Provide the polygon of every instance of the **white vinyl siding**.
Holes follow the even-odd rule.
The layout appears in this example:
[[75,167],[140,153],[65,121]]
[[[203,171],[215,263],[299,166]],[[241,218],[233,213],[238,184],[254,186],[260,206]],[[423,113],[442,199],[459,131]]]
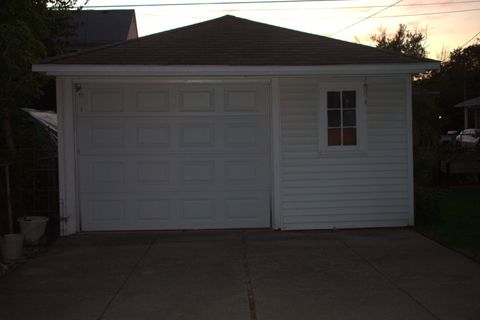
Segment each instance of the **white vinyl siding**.
[[408,225],[409,219],[407,119],[406,114],[406,82],[403,76],[390,77],[344,78],[346,83],[353,81],[367,82],[365,114],[365,148],[362,153],[352,153],[328,155],[319,152],[319,140],[320,134],[318,112],[319,85],[329,79],[302,78],[284,78],[280,80],[281,152],[281,170],[280,185],[282,220],[283,229],[301,229],[400,226]]

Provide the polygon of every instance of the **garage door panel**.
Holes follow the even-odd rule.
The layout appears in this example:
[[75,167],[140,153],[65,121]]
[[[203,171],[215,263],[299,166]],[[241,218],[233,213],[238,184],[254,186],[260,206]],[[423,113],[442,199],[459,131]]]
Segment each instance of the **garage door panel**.
[[90,108],[83,109],[87,112],[97,113],[101,113],[124,112],[124,96],[122,90],[108,89],[103,89],[105,90],[92,91],[89,96],[90,100],[89,104]]
[[175,155],[151,157],[147,155],[138,156],[132,155],[120,158],[116,156],[110,155],[106,156],[85,156],[80,159],[79,166],[82,170],[79,178],[81,191],[106,192],[110,191],[125,192],[145,192],[151,190],[158,192],[202,189],[216,191],[250,189],[260,190],[269,188],[269,169],[268,160],[260,156],[254,157],[250,156],[221,158],[210,155],[196,158],[198,160],[191,160],[192,157]]
[[172,169],[169,161],[137,161],[135,166],[136,168],[136,184],[139,185],[145,184],[149,185],[153,184],[170,185],[171,183],[171,175]]
[[95,149],[99,150],[104,149],[120,149],[125,147],[125,130],[122,124],[108,123],[102,124],[92,124],[84,137],[81,141],[81,146],[88,145],[91,149]]
[[160,89],[162,88],[155,89],[141,89],[135,93],[135,102],[132,109],[131,107],[128,111],[144,113],[144,112],[165,113],[172,111],[171,101],[171,97],[169,89]]
[[171,218],[171,199],[136,199],[136,210],[137,214],[136,218],[140,221],[145,221],[155,223],[155,221],[169,221]]
[[179,171],[180,181],[181,185],[190,184],[199,184],[214,185],[216,182],[215,167],[215,163],[214,159],[209,161],[189,161],[181,162]]
[[215,147],[215,123],[185,123],[179,124],[179,133],[178,148],[187,148],[191,147],[196,148],[210,148]]
[[185,229],[269,227],[270,223],[270,172],[268,114],[268,91],[266,86],[254,84],[170,85],[102,85],[88,84],[78,101],[78,159],[82,221],[82,230]]
[[146,148],[166,148],[170,147],[170,125],[166,124],[158,123],[142,123],[137,125],[136,126],[136,140],[135,147],[139,149]]
[[211,229],[228,228],[259,227],[268,227],[270,223],[268,215],[261,214],[268,210],[269,196],[264,192],[257,192],[249,190],[245,190],[233,196],[227,192],[171,192],[160,196],[155,193],[146,193],[140,196],[120,193],[82,193],[81,209],[89,213],[83,216],[82,224],[86,230],[131,230],[158,229],[159,225],[164,229],[194,229],[207,228]]
[[215,92],[213,88],[197,87],[188,87],[190,88],[180,89],[178,92],[179,101],[178,106],[178,112],[215,112],[216,108],[215,99]]
[[225,183],[229,185],[240,184],[256,184],[259,179],[260,174],[262,169],[259,162],[254,160],[228,160],[224,162],[224,175]]
[[258,113],[266,113],[268,104],[268,98],[269,98],[263,85],[254,85],[249,84],[245,85],[226,85],[224,88],[224,105],[223,111],[229,113],[234,112],[251,113],[249,112]]
[[79,154],[87,154],[91,153],[98,154],[114,152],[123,154],[134,153],[194,152],[199,153],[235,153],[268,152],[269,138],[268,131],[265,127],[265,120],[260,117],[245,117],[243,121],[227,119],[216,120],[188,117],[184,119],[171,118],[145,119],[124,117],[106,118],[79,117],[79,129],[82,133],[79,137]]

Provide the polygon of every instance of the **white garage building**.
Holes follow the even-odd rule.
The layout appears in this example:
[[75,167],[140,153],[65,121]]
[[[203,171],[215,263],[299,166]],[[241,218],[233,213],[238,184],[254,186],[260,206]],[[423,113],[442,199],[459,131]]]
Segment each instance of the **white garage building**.
[[82,231],[109,230],[256,228],[301,229],[399,226],[413,225],[413,182],[411,120],[411,74],[438,67],[437,61],[414,58],[382,50],[233,17],[225,17],[87,51],[51,58],[33,66],[34,71],[56,76],[59,123],[59,152],[62,234],[70,234]]

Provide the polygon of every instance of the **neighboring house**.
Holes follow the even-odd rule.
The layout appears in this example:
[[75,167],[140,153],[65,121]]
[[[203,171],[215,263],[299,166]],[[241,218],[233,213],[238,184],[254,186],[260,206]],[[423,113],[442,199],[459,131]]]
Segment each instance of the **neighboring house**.
[[[72,14],[72,33],[66,41],[66,46],[63,50],[64,53],[70,53],[93,48],[98,46],[111,44],[133,39],[138,38],[136,19],[134,10],[81,10]],[[54,81],[49,81],[43,89],[44,93],[34,104],[39,110],[56,110],[56,100],[55,85]]]
[[93,230],[252,228],[300,229],[405,226],[413,224],[413,177],[411,99],[411,74],[440,67],[437,61],[415,58],[387,51],[229,16],[81,53],[51,58],[33,66],[33,70],[57,76],[61,196],[64,234]]
[[465,129],[480,128],[480,95],[479,97],[473,98],[462,102],[455,105],[454,107],[459,108],[463,108],[464,112],[464,125]]
[[135,10],[82,10],[73,14],[73,18],[74,34],[68,38],[68,50],[78,50],[90,48],[138,38],[138,34],[135,14]]

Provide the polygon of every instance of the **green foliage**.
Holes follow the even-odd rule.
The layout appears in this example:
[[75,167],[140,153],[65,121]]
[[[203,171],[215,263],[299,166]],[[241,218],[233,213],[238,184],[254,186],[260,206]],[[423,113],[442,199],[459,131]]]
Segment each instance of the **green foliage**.
[[0,60],[0,106],[4,113],[6,108],[10,108],[20,105],[25,105],[35,96],[39,94],[39,87],[41,84],[41,77],[32,73],[30,69],[32,63],[44,57],[46,53],[45,48],[41,40],[43,38],[48,37],[48,30],[47,23],[41,18],[45,16],[46,9],[43,5],[43,1],[7,0],[3,0],[0,6],[0,50],[2,57]]
[[480,212],[480,187],[476,186],[469,186],[471,187],[453,188],[442,191],[442,197],[439,202],[440,222],[433,224],[417,224],[416,229],[427,236],[450,248],[457,250],[474,259],[480,262],[480,215],[477,213]]
[[42,87],[46,81],[46,77],[31,71],[32,64],[44,58],[49,54],[52,55],[58,53],[72,29],[69,25],[69,17],[72,9],[76,4],[78,0],[1,0],[0,6],[0,117],[3,127],[0,146],[9,151],[2,150],[0,154],[3,159],[15,157],[17,147],[15,141],[14,128],[16,124],[12,120],[12,112],[16,109],[28,106],[34,98],[38,97],[42,92]]
[[417,185],[414,192],[415,206],[415,225],[417,226],[434,225],[442,222],[442,219],[440,215],[440,210],[439,201],[441,200],[441,196],[440,189],[436,188],[430,188]]
[[450,54],[449,59],[441,64],[440,70],[432,72],[430,76],[420,81],[419,85],[428,90],[438,92],[438,100],[437,102],[439,110],[443,117],[442,129],[445,130],[463,128],[463,110],[454,107],[454,105],[468,99],[476,97],[480,95],[480,44],[475,44],[468,47],[455,49]]
[[402,53],[408,55],[417,57],[422,58],[426,57],[427,53],[425,46],[426,35],[421,32],[417,30],[412,31],[407,29],[406,24],[400,24],[398,29],[395,34],[391,36],[387,35],[386,29],[381,29],[379,34],[372,35],[370,38],[376,45],[376,47],[393,51]]

